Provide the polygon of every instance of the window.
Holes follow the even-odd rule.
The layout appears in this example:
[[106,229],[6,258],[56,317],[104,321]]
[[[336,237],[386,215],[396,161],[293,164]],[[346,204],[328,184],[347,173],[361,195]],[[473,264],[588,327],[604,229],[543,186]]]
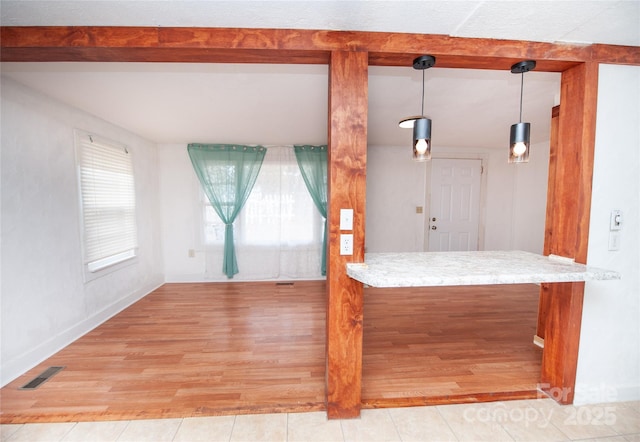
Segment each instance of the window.
[[[303,278],[320,277],[320,265],[324,220],[316,208],[303,180],[292,147],[268,147],[256,182],[248,199],[234,223],[234,236],[240,273],[233,279],[286,278]],[[209,254],[212,266],[207,265],[211,277],[223,276],[218,268],[224,239],[225,226],[210,204],[206,196],[202,193],[204,229],[204,242],[211,254]]]
[[[322,220],[309,194],[291,148],[270,148],[267,152],[257,180],[247,201],[234,224],[235,240],[240,244],[262,246],[279,246],[284,243],[290,245],[315,243],[321,234]],[[224,224],[215,212],[204,193],[202,192],[205,216],[205,240],[207,244],[222,244],[224,240]]]
[[83,232],[83,245],[85,273],[95,274],[101,270],[136,256],[137,236],[135,194],[132,159],[129,151],[125,146],[89,133],[76,131],[76,149],[78,160]]

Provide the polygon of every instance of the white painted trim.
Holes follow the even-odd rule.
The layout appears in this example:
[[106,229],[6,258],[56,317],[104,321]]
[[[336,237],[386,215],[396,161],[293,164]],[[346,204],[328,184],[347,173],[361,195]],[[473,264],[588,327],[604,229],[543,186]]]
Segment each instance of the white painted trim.
[[298,281],[321,281],[326,280],[326,277],[307,277],[299,278],[285,277],[281,276],[273,279],[241,279],[240,274],[231,279],[224,278],[220,279],[207,278],[200,274],[170,274],[165,276],[165,283],[216,283],[220,282],[227,283],[258,282],[267,282]]
[[29,350],[18,357],[10,361],[3,361],[1,373],[1,386],[4,386],[39,364],[73,342],[144,297],[165,283],[160,282],[153,285],[147,286],[124,297],[97,313],[85,319],[68,329],[38,346]]
[[595,386],[584,384],[576,384],[576,392],[573,405],[578,406],[594,404],[613,404],[623,402],[628,402],[637,401],[640,396],[640,384],[632,385],[613,385],[609,382]]

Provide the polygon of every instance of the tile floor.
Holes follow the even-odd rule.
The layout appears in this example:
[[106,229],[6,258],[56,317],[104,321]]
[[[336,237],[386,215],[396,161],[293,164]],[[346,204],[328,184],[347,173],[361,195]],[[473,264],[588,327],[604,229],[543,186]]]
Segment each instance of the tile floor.
[[640,401],[583,406],[560,406],[550,399],[538,399],[492,403],[363,410],[360,419],[327,421],[325,412],[228,416],[174,419],[68,423],[1,425],[0,430],[2,442],[36,441],[190,441],[289,441],[322,442],[339,441],[570,441],[581,440],[619,442],[640,442]]

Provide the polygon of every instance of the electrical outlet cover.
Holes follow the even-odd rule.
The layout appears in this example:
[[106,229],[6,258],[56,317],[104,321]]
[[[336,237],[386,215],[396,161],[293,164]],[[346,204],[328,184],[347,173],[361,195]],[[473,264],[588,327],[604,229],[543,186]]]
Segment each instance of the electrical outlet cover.
[[340,255],[353,255],[353,234],[341,234],[340,237]]

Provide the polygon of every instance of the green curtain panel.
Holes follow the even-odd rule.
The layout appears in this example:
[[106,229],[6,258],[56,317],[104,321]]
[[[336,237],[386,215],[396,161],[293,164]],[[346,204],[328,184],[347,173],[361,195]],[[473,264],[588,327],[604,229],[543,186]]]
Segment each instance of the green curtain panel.
[[262,146],[253,146],[218,144],[199,144],[193,143],[188,145],[188,152],[195,171],[207,197],[218,215],[225,224],[223,271],[229,278],[238,273],[238,269],[235,251],[233,229],[233,223],[249,196],[259,173],[267,149]]
[[294,149],[297,161],[307,188],[313,200],[315,205],[325,220],[323,239],[321,266],[321,271],[322,275],[326,275],[327,235],[327,182],[328,178],[327,171],[327,145],[321,145],[317,146],[309,145],[295,145]]

